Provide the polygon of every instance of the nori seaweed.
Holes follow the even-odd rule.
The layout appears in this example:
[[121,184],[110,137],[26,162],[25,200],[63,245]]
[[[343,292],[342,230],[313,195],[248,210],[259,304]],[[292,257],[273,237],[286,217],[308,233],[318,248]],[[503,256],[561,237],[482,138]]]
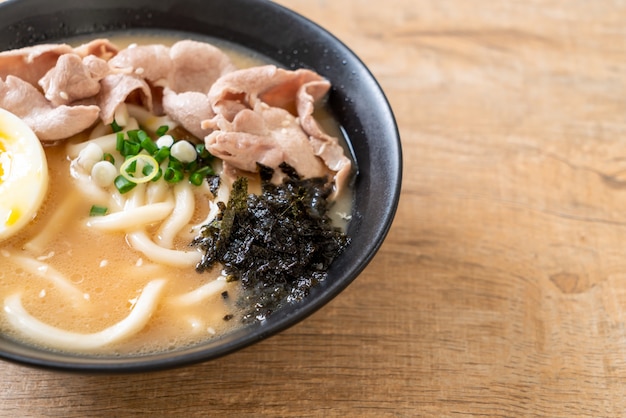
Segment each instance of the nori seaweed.
[[192,243],[204,252],[202,260],[196,267],[199,272],[206,271],[217,263],[221,263],[229,280],[240,280],[244,291],[238,303],[243,309],[243,322],[262,320],[286,302],[300,301],[309,294],[311,288],[327,277],[327,270],[332,262],[351,241],[348,236],[332,224],[328,212],[333,184],[325,177],[302,179],[294,168],[284,163],[280,167],[286,176],[282,183],[277,185],[270,182],[274,169],[259,164],[262,191],[260,195],[248,194],[247,178],[241,177],[234,182],[228,204],[221,207],[221,212],[215,220],[204,226]]

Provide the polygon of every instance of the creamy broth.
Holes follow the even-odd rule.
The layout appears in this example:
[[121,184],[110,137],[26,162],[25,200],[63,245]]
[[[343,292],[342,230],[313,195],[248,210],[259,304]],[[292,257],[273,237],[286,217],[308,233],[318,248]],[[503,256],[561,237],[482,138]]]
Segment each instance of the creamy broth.
[[[167,46],[171,46],[176,42],[180,40],[189,39],[209,43],[221,49],[231,60],[238,68],[244,68],[271,63],[278,64],[255,52],[238,45],[216,38],[206,36],[192,35],[175,31],[161,31],[141,30],[143,31],[131,32],[127,34],[112,33],[110,34],[104,33],[98,37],[108,39],[121,49],[126,48],[134,44],[140,45],[159,44]],[[76,37],[66,41],[73,46],[78,46],[92,40],[94,36]]]
[[[128,315],[134,301],[149,281],[158,278],[167,278],[165,297],[189,292],[219,276],[219,271],[198,274],[194,269],[159,266],[126,245],[123,234],[104,233],[85,226],[92,202],[79,199],[63,217],[61,223],[49,225],[59,209],[73,199],[66,191],[75,189],[73,182],[77,181],[69,176],[69,162],[65,155],[65,145],[46,148],[51,180],[49,194],[34,223],[19,236],[2,244],[3,251],[20,252],[13,250],[24,247],[45,228],[54,227],[60,231],[51,241],[34,252],[38,258],[67,277],[83,294],[84,299],[75,303],[51,283],[6,260],[2,261],[3,267],[0,271],[0,287],[5,295],[23,291],[23,306],[34,316],[53,326],[81,333],[92,333],[113,325]],[[237,315],[235,302],[239,289],[237,282],[231,282],[225,288],[229,296],[226,300],[219,292],[204,303],[187,308],[175,308],[162,303],[144,330],[120,344],[106,347],[105,352],[138,353],[162,351],[195,343],[224,332],[236,324],[236,320],[224,321],[225,315]],[[17,338],[11,327],[3,323],[2,330]],[[184,249],[190,242],[180,240],[175,247]]]
[[[50,183],[47,197],[35,220],[18,235],[0,244],[0,298],[17,293],[21,294],[24,308],[34,317],[52,326],[79,333],[94,333],[111,326],[128,316],[143,289],[152,279],[163,278],[167,280],[162,299],[148,323],[140,332],[124,340],[88,352],[97,355],[133,355],[167,351],[195,344],[225,333],[240,326],[236,301],[241,291],[238,282],[223,283],[223,287],[204,301],[187,307],[180,307],[168,302],[178,295],[182,295],[213,281],[220,276],[220,268],[199,274],[192,268],[181,268],[158,265],[127,245],[124,233],[106,233],[86,226],[90,208],[95,202],[81,198],[76,186],[77,180],[70,175],[70,163],[65,142],[45,147],[50,176]],[[42,264],[33,268],[44,269],[43,264],[61,273],[80,293],[80,297],[72,299],[66,293],[59,291],[53,283],[12,260],[12,255],[19,254],[24,246]],[[150,34],[127,37],[108,36],[120,48],[133,43],[141,44],[156,43],[169,45],[182,38]],[[338,225],[345,226],[351,212],[352,195],[345,192],[330,211]],[[265,63],[259,57],[238,49],[226,48],[224,44],[216,46],[224,49],[238,67],[242,68]],[[342,132],[325,109],[319,108],[316,114],[325,130],[332,135],[343,138]],[[207,202],[198,196],[193,223],[205,219],[208,208]],[[1,331],[12,338],[24,340],[24,336],[14,330],[1,315],[0,324]],[[187,237],[175,241],[175,250],[190,251]],[[41,234],[49,228],[59,231],[48,239],[40,239]],[[84,137],[80,136],[69,141],[79,142]],[[73,43],[79,44],[84,40],[80,39]],[[350,156],[345,142],[346,155]],[[39,341],[27,341],[34,344]]]

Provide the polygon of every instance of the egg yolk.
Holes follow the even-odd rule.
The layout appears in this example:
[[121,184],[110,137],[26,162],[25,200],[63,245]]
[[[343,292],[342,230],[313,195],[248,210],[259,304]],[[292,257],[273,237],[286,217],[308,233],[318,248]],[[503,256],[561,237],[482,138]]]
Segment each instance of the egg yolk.
[[40,141],[31,129],[19,118],[6,110],[0,109],[0,241],[14,235],[26,226],[36,215],[46,195],[48,183],[48,171],[45,153]]
[[[4,173],[4,165],[2,164],[2,160],[0,160],[0,185],[3,181]],[[0,155],[6,151],[3,145],[3,141],[1,140],[0,141]],[[5,138],[5,136],[0,130],[0,139],[3,139]]]

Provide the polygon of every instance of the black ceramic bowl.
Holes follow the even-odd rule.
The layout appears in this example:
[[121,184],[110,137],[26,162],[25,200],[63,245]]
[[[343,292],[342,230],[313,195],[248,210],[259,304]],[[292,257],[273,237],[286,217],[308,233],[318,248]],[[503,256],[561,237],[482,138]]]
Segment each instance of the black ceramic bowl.
[[401,145],[394,117],[381,88],[363,63],[340,41],[319,26],[293,12],[273,3],[260,0],[97,0],[9,0],[0,4],[0,50],[4,50],[79,36],[97,36],[102,33],[142,29],[173,30],[211,36],[244,46],[292,69],[301,67],[313,69],[330,80],[333,86],[329,99],[330,109],[347,133],[359,171],[356,179],[353,215],[348,231],[354,242],[331,266],[328,279],[314,289],[304,302],[288,306],[276,312],[264,323],[246,327],[225,336],[200,345],[171,352],[140,357],[96,357],[62,354],[26,346],[0,337],[0,358],[30,365],[85,372],[146,371],[190,364],[218,357],[252,344],[293,325],[326,304],[354,280],[370,261],[381,245],[391,225],[399,199],[401,180]]

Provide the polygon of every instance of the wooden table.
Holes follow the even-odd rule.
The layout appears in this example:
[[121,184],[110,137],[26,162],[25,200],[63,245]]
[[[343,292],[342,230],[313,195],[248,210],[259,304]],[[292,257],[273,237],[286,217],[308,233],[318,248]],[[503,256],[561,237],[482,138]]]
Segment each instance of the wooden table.
[[404,147],[405,167],[402,197],[396,220],[380,252],[364,272],[345,292],[313,316],[283,333],[225,358],[191,367],[148,374],[116,376],[67,375],[4,363],[0,377],[0,407],[2,416],[301,416],[547,416],[621,416],[626,406],[626,60],[626,3],[615,0],[576,1],[572,0],[385,0],[278,0],[334,32],[367,63],[387,93],[398,120]]

